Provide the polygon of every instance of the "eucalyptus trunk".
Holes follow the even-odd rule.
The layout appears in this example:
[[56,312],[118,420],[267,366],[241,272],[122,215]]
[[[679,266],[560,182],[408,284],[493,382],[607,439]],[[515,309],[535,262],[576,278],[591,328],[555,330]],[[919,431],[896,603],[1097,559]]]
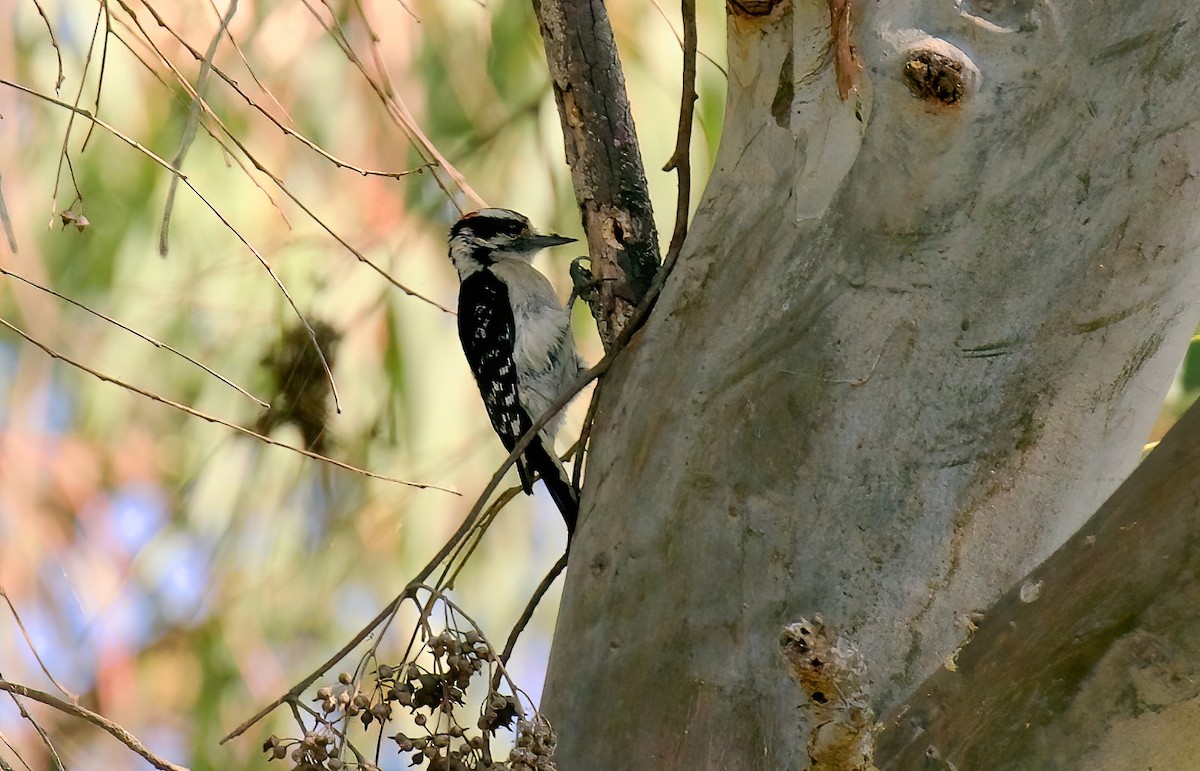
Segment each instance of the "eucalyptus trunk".
[[795,621],[828,628],[840,651],[859,663],[865,721],[902,706],[926,678],[949,662],[997,600],[1076,532],[1133,469],[1200,313],[1196,249],[1200,31],[1191,0],[1138,4],[1123,0],[855,1],[851,37],[861,68],[847,100],[839,97],[827,2],[729,3],[729,95],[721,149],[687,241],[653,313],[605,377],[547,682],[545,707],[559,734],[559,766],[565,769],[758,769],[868,767],[870,755],[831,761],[815,749],[813,700],[780,652],[780,630]]

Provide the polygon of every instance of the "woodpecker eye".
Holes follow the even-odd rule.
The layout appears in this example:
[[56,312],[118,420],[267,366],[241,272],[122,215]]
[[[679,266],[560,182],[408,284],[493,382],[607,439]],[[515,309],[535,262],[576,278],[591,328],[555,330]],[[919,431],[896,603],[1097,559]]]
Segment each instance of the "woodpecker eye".
[[505,242],[527,234],[530,229],[529,223],[507,217],[492,216],[478,213],[463,218],[452,229],[452,237],[459,235],[467,237],[473,237],[479,240],[496,244]]

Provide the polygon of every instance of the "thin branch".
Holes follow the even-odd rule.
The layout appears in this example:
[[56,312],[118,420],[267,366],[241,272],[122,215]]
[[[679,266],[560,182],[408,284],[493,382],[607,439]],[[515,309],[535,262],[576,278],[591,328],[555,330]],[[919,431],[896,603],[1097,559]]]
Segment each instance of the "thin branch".
[[[263,82],[259,78],[233,35],[226,25],[225,33],[230,43],[252,80],[258,87],[274,104],[289,121],[293,119],[285,108]],[[209,4],[214,13],[219,16],[219,12],[214,0],[209,0]],[[210,62],[212,71],[216,69],[215,63]],[[143,5],[148,4],[143,0]]]
[[[677,40],[682,50],[684,46],[684,41],[682,36],[675,28],[672,22],[658,0],[650,0]],[[710,56],[703,51],[697,48],[696,53],[711,64],[728,80],[728,74],[727,70]]]
[[65,696],[73,702],[78,702],[78,696],[61,685],[51,673],[41,657],[29,634],[29,633],[11,599],[4,588],[0,585],[0,595],[7,605],[13,618],[16,622],[28,647],[42,671],[52,684]]
[[[64,765],[48,733],[26,708],[25,704],[16,694],[8,693],[9,697],[18,710],[20,717],[30,724],[38,735],[50,756],[53,762],[55,771],[65,771]],[[4,679],[3,673],[0,673],[0,680]],[[22,757],[22,762],[28,768]]]
[[[269,121],[286,136],[292,137],[333,164],[335,167],[352,171],[365,177],[372,176],[400,179],[410,175],[422,173],[425,169],[434,167],[433,163],[423,164],[413,169],[396,172],[391,172],[360,167],[336,157],[301,133],[285,125],[259,105],[242,90],[234,79],[213,63],[211,71],[219,76],[249,106]],[[203,61],[203,55],[191,45],[159,16],[152,5],[146,4],[145,6],[158,25],[166,31],[198,62]]]
[[[200,124],[209,136],[219,145],[227,157],[233,160],[249,181],[264,195],[288,228],[292,227],[290,219],[273,197],[252,173],[243,160],[207,123]],[[190,96],[186,99],[168,85],[164,77],[146,60],[141,52],[135,50],[133,44],[114,31],[113,35],[147,71],[175,97],[190,107],[193,103],[190,98],[192,92],[190,84],[180,75],[178,76],[185,92]],[[137,32],[122,19],[117,19],[118,23],[133,35],[144,31],[139,27]],[[166,61],[158,48],[147,38],[145,42],[161,60]]]
[[[362,61],[350,46],[335,18],[332,25],[326,22],[307,0],[302,0],[305,6],[341,49],[350,62],[357,68],[382,102],[392,118],[405,132],[424,157],[435,162],[476,207],[486,207],[486,201],[476,193],[456,167],[447,160],[423,131],[404,101],[397,93],[385,68],[380,73],[382,84],[370,75]],[[461,212],[461,207],[435,174],[434,179],[446,194],[449,201]]]
[[52,47],[54,48],[57,59],[57,76],[55,88],[55,92],[58,93],[65,79],[63,61],[61,51],[49,18],[39,0],[32,0],[46,27]]
[[[204,92],[207,87],[213,60],[220,41],[236,13],[238,8],[238,0],[230,0],[225,16],[219,19],[220,23],[210,42],[207,52],[201,63],[186,122],[184,126],[178,150],[171,164],[177,168],[182,168],[183,162],[196,138]],[[169,248],[169,231],[179,180],[179,175],[173,175],[169,185],[160,228],[159,245],[160,256],[167,256]]]
[[[33,771],[21,754],[5,736],[0,731],[0,740],[18,760],[27,771]],[[13,767],[9,764],[0,755],[0,771],[14,771]]]
[[338,390],[326,358],[317,342],[315,331],[307,320],[274,270],[262,255],[198,189],[187,175],[139,143],[88,111],[0,77],[0,85],[6,85],[22,92],[69,110],[86,118],[141,152],[162,167],[178,176],[220,221],[253,255],[267,272],[307,332],[320,360],[330,385],[336,411],[341,412]]
[[555,564],[551,567],[534,592],[510,633],[504,649],[500,656],[501,662],[507,665],[515,648],[517,640],[530,621],[534,612],[553,583],[566,567],[568,559],[568,554],[564,553]]
[[583,421],[579,438],[576,444],[577,451],[572,474],[572,485],[577,490],[581,489],[582,470],[587,457],[590,453],[590,436],[599,401],[599,389],[593,389],[587,412]]
[[189,771],[186,767],[175,764],[162,758],[148,749],[140,740],[121,726],[99,714],[51,695],[16,683],[0,680],[0,690],[37,701],[61,712],[81,719],[107,732],[131,750],[161,771]]
[[[193,98],[192,105],[199,105],[209,118],[257,170],[266,176],[296,205],[340,245],[394,286],[406,294],[422,301],[446,313],[453,315],[453,311],[432,299],[404,285],[338,234],[288,188],[285,182],[272,172],[251,153],[249,149],[225,124],[191,85],[183,75],[151,41],[145,31],[135,19],[135,24],[163,65],[173,73],[180,84]],[[394,173],[372,172],[379,175],[397,178],[404,175],[421,171],[417,169],[409,172]],[[184,42],[160,19],[159,23],[186,46]],[[215,134],[205,126],[214,139],[226,147]],[[301,137],[304,142],[320,152],[324,152]],[[270,119],[286,132],[290,132],[268,115]],[[366,171],[354,169],[366,175]]]
[[498,495],[481,517],[479,524],[461,541],[456,549],[449,557],[436,585],[441,588],[448,591],[453,588],[459,575],[481,543],[484,536],[503,508],[517,496],[524,489],[519,485],[509,488]]
[[56,170],[55,183],[52,194],[52,210],[51,225],[53,221],[53,215],[57,213],[58,197],[63,165],[67,166],[75,193],[75,201],[82,201],[83,194],[79,187],[69,156],[69,141],[72,134],[74,121],[81,100],[94,50],[97,36],[99,32],[101,18],[106,14],[107,7],[104,3],[99,8],[80,77],[80,81],[75,98],[74,104],[70,106],[72,113],[69,117],[65,131]]
[[0,267],[0,274],[11,277],[31,287],[69,303],[142,339],[161,349],[164,349],[180,357],[203,370],[253,401],[263,408],[269,408],[270,404],[262,400],[202,363],[166,343],[144,334],[108,316],[54,290],[36,283],[15,273]]
[[[417,581],[413,581],[346,644],[316,669],[288,690],[245,721],[220,740],[219,744],[224,744],[244,733],[281,705],[296,699],[320,677],[331,669],[372,634],[377,627],[396,612],[404,600],[415,596]],[[426,566],[431,572],[433,566]]]
[[18,251],[18,247],[15,234],[7,207],[4,198],[2,181],[3,177],[0,173],[0,229],[3,230],[11,253],[15,255]]
[[0,325],[9,329],[53,358],[85,372],[102,381],[107,382],[200,419],[223,426],[268,444],[288,450],[312,459],[321,461],[351,472],[372,478],[416,488],[436,490],[456,495],[462,495],[451,489],[435,485],[402,480],[375,473],[311,451],[291,446],[274,439],[161,396],[95,370],[52,349],[1,317]]
[[698,97],[695,87],[696,77],[696,59],[698,39],[695,0],[681,0],[684,31],[683,43],[682,91],[676,148],[662,171],[678,171],[678,189],[675,224],[667,255],[678,253],[682,247],[687,231],[690,206],[691,178],[690,148],[693,124],[694,107]]
[[[107,0],[100,0],[100,6],[105,20],[105,34],[102,41],[100,66],[92,112],[97,115],[99,114],[107,61],[108,42],[109,38],[113,33],[112,28],[112,13]],[[96,127],[95,123],[91,123],[80,147],[80,153],[85,152]]]

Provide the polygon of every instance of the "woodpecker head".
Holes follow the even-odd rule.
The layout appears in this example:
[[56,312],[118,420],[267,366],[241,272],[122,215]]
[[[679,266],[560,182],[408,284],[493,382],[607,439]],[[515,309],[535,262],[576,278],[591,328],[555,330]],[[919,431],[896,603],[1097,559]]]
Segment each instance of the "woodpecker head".
[[529,263],[537,252],[547,247],[574,242],[576,239],[555,235],[538,234],[524,215],[508,209],[488,208],[467,214],[451,228],[449,240],[449,254],[461,280],[493,263],[497,260],[507,258]]

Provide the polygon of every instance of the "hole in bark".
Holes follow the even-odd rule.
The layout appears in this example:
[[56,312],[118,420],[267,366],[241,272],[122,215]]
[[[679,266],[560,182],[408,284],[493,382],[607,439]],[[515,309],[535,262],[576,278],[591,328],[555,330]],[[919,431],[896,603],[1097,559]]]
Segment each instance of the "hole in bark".
[[727,7],[730,13],[738,14],[746,16],[765,16],[770,14],[784,0],[727,0]]
[[904,76],[910,90],[921,99],[939,102],[946,105],[955,105],[964,97],[965,89],[962,63],[945,55],[929,50],[917,50],[911,52],[904,68]]
[[828,701],[825,695],[821,691],[817,691],[812,694],[812,699],[820,704],[824,704]]

